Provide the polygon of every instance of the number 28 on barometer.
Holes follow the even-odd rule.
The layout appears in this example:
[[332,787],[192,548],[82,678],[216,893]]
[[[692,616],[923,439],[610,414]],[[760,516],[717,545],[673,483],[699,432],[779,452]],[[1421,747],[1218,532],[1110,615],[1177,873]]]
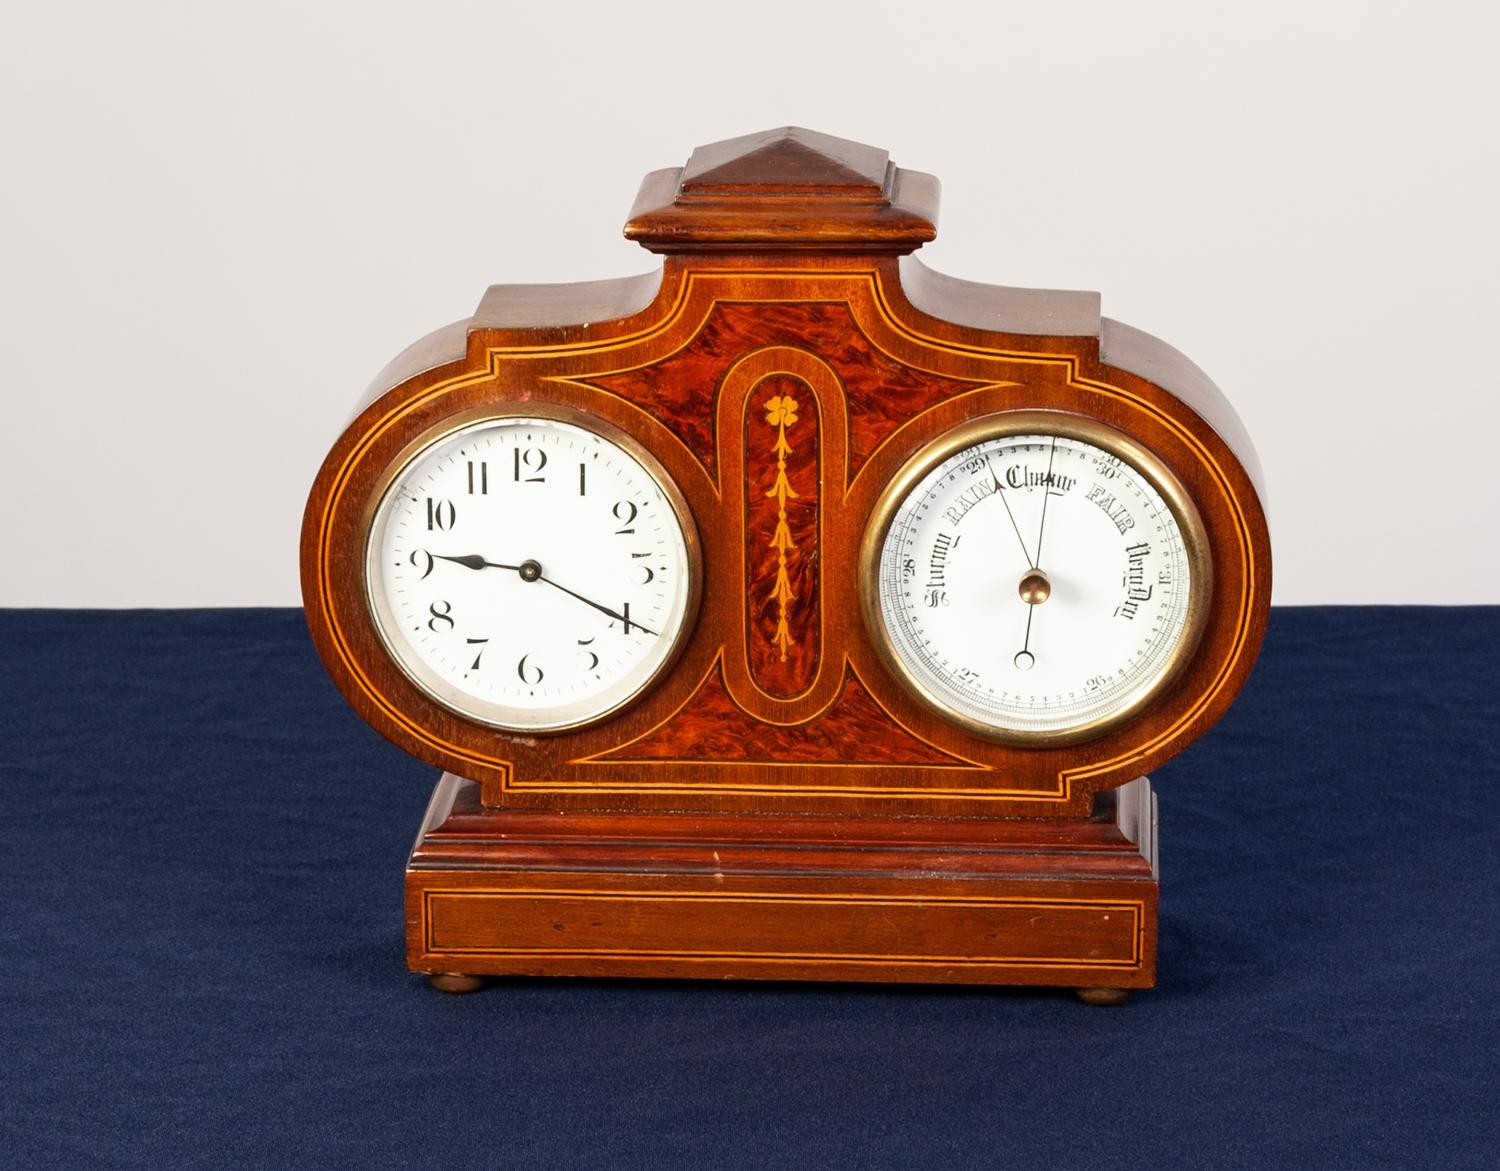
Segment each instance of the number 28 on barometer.
[[1246,681],[1266,625],[1271,563],[1254,450],[1226,399],[1194,364],[1156,338],[1100,316],[1097,295],[982,285],[939,275],[912,254],[935,235],[938,182],[871,147],[789,127],[697,148],[686,165],[647,175],[625,233],[663,259],[643,276],[569,285],[494,285],[472,316],[414,343],[381,372],[316,477],[303,528],[303,584],[310,629],[329,672],[358,713],[400,747],[442,770],[405,871],[408,965],[452,992],[507,974],[1054,984],[1107,1004],[1155,981],[1158,901],[1156,806],[1146,774],[1209,729]]

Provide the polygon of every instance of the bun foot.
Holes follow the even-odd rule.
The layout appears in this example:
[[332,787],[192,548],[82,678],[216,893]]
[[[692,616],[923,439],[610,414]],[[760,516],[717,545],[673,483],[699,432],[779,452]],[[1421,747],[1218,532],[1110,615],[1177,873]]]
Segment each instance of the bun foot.
[[455,973],[436,973],[428,975],[429,981],[434,988],[447,993],[459,994],[477,991],[484,985],[484,979],[479,976]]
[[1130,994],[1129,990],[1125,989],[1103,987],[1075,988],[1075,993],[1082,1002],[1095,1006],[1117,1006],[1126,1002]]

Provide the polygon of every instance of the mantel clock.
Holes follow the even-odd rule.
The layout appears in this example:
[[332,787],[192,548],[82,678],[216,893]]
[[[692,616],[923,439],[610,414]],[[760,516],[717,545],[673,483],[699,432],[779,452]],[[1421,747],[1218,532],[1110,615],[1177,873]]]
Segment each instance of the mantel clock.
[[1254,449],[1226,400],[1198,368],[1156,338],[1100,316],[1096,294],[1003,288],[941,276],[912,254],[935,235],[938,183],[870,147],[790,127],[697,148],[685,166],[648,174],[624,232],[663,260],[645,276],[578,284],[492,286],[473,315],[411,345],[380,374],[318,473],[305,514],[301,573],[311,634],[332,677],[359,714],[401,748],[443,770],[406,868],[408,964],[454,992],[497,974],[869,980],[1061,985],[1104,1003],[1154,983],[1158,895],[1154,799],[1145,774],[1205,732],[1225,711],[1250,672],[1267,620],[1271,563]]

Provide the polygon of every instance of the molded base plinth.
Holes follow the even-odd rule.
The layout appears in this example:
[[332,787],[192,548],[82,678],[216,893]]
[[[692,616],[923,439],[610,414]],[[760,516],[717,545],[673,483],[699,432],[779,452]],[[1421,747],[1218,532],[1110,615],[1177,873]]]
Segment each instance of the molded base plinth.
[[408,964],[441,986],[483,975],[783,979],[1019,984],[1074,987],[1088,1003],[1118,1003],[1126,989],[1154,984],[1157,925],[1154,800],[1144,777],[1124,787],[1088,819],[898,820],[633,812],[555,814],[482,808],[476,784],[445,774],[438,784],[406,873]]

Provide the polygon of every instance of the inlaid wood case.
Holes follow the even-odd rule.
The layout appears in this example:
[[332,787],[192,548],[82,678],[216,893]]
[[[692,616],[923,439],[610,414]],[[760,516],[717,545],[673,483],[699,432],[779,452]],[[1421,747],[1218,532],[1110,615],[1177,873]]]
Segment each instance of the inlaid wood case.
[[[492,286],[473,316],[418,341],[382,371],[316,478],[302,531],[303,583],[310,629],[328,670],[359,714],[400,747],[444,771],[406,870],[409,964],[455,989],[484,974],[689,976],[1040,983],[1121,990],[1153,983],[1157,900],[1153,797],[1143,775],[1211,727],[1245,682],[1266,625],[1271,567],[1254,451],[1226,400],[1190,361],[1149,335],[1100,317],[1097,295],[978,285],[933,273],[911,254],[935,235],[937,180],[893,165],[882,150],[788,128],[698,148],[686,166],[648,174],[624,231],[663,260],[647,275],[579,285]],[[465,427],[512,418],[578,426],[640,463],[682,524],[681,634],[643,628],[629,607],[560,585],[602,629],[641,640],[660,661],[628,701],[565,726],[535,729],[477,716],[403,660],[402,637],[437,642],[459,632],[434,600],[405,637],[377,579],[382,557],[463,577],[482,566],[511,574],[494,551],[427,544],[409,556],[383,518],[420,455]],[[1142,577],[1144,538],[1124,547],[1111,630],[1136,619],[1138,603],[1181,599],[1143,619],[1173,626],[1169,647],[1136,649],[1151,675],[1100,718],[1042,733],[955,717],[887,630],[877,564],[908,489],[974,427],[994,445],[1014,434],[1053,436],[1051,454],[976,478],[970,497],[1005,499],[1034,591],[1005,603],[1030,619],[1068,614],[1068,579],[1031,552],[1029,507],[1055,497],[1061,543],[1071,514],[1131,519],[1100,482],[1118,456],[1161,506],[1178,561]],[[478,677],[506,644],[511,689],[541,677],[502,625],[466,641]],[[890,569],[948,606],[937,552]],[[520,445],[495,472],[494,509],[530,509],[522,495],[499,499],[528,472]],[[519,566],[522,581],[554,585],[544,556]],[[441,534],[452,500],[428,499],[427,531]],[[987,529],[970,537],[967,566],[989,565]],[[1054,470],[1060,435],[1077,446],[1075,471]],[[984,619],[962,626],[976,641],[992,637]],[[599,642],[577,639],[597,665]]]

